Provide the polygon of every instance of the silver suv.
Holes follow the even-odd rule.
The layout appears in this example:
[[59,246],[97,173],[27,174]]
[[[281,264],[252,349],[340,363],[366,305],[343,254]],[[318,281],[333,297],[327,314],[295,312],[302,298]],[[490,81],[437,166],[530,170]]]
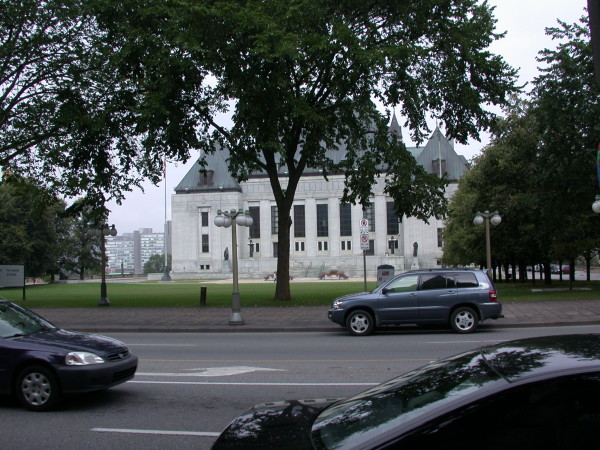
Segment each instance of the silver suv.
[[502,305],[498,301],[496,289],[485,271],[470,269],[431,269],[405,272],[378,287],[372,292],[359,293],[340,297],[334,300],[328,316],[331,321],[347,328],[352,335],[368,335],[377,327],[389,325],[416,324],[423,325],[450,325],[457,333],[469,333],[475,330],[479,322],[488,319],[502,318]]

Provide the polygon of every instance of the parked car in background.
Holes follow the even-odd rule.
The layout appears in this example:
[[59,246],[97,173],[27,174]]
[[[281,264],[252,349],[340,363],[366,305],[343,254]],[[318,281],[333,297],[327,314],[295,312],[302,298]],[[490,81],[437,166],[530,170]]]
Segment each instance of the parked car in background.
[[368,335],[376,328],[388,325],[416,324],[425,325],[449,325],[458,333],[469,333],[475,330],[479,322],[489,319],[497,319],[502,317],[502,305],[498,302],[497,293],[493,283],[485,271],[474,269],[454,269],[446,268],[409,271],[398,275],[370,292],[351,294],[335,299],[327,315],[331,321],[347,328],[352,335]]
[[550,266],[550,270],[552,274],[557,274],[561,273],[561,266],[557,264],[551,264]]
[[112,387],[133,378],[137,368],[138,360],[136,356],[130,353],[126,345],[115,339],[94,334],[68,331],[60,329],[33,312],[9,301],[0,300],[0,395],[15,395],[25,408],[36,411],[50,410],[58,404],[62,395],[96,391]]
[[600,334],[532,338],[486,346],[426,365],[344,400],[298,400],[267,403],[253,407],[234,420],[221,434],[213,446],[213,450],[274,448],[283,449],[462,449],[504,450],[508,448],[545,449],[590,449],[600,441]]

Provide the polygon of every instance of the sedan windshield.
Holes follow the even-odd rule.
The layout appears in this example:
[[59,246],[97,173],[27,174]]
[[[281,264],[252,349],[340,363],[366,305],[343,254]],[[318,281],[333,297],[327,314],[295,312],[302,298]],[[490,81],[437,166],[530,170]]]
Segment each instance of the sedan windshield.
[[12,303],[0,303],[0,338],[6,338],[33,334],[42,331],[55,328],[51,323],[32,313]]
[[432,363],[420,369],[410,372],[329,407],[322,412],[313,424],[312,431],[313,441],[318,448],[332,449],[350,447],[356,447],[401,425],[478,389],[485,384],[496,380],[500,377],[491,370],[479,352],[470,352],[458,355],[452,358]]

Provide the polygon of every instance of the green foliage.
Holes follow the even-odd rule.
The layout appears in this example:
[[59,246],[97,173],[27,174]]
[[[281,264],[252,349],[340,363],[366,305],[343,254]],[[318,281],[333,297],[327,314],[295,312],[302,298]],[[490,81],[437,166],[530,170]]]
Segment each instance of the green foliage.
[[[317,0],[243,2],[236,0],[199,0],[166,2],[162,0],[17,0],[3,3],[0,18],[1,58],[2,98],[9,99],[0,121],[0,167],[33,175],[68,196],[85,193],[91,203],[101,207],[108,198],[122,199],[123,192],[147,178],[157,182],[164,159],[186,160],[192,147],[211,152],[225,145],[230,151],[229,169],[240,182],[258,168],[268,174],[279,213],[279,246],[276,299],[289,300],[289,215],[298,182],[307,167],[322,169],[323,175],[346,174],[346,188],[342,201],[368,205],[375,181],[385,172],[391,173],[386,191],[395,201],[398,214],[423,218],[445,213],[444,182],[426,174],[407,153],[403,144],[387,136],[387,120],[376,109],[374,101],[399,110],[418,143],[429,133],[426,120],[430,115],[442,121],[449,135],[462,143],[492,125],[495,116],[485,107],[506,102],[506,96],[514,91],[514,71],[488,48],[497,37],[491,8],[474,0],[444,0],[372,2]],[[231,105],[233,127],[223,127],[218,116]],[[347,149],[345,160],[335,158],[339,147]],[[279,177],[279,170],[287,170],[287,177]]]
[[[194,111],[198,91],[182,87],[187,83],[197,87],[202,80],[197,68],[180,64],[165,41],[152,47],[140,36],[130,47],[99,28],[95,2],[84,0],[2,0],[0,4],[0,97],[3,101],[0,116],[0,168],[34,178],[56,192],[73,197],[84,193],[96,207],[102,207],[107,199],[123,199],[123,192],[147,179],[157,182],[162,172],[163,159],[187,160],[190,146],[196,146]],[[130,73],[116,69],[113,63],[128,51],[134,54],[142,49],[153,58],[148,67],[135,67],[134,55],[129,58]]]
[[71,205],[66,212],[65,220],[68,220],[68,228],[66,234],[59,237],[61,246],[62,252],[59,256],[58,264],[65,272],[77,274],[82,281],[87,272],[95,273],[99,273],[102,265],[101,258],[101,252],[99,238],[95,236],[91,236],[89,232],[91,227],[97,227],[99,223],[103,223],[104,215],[104,211],[92,207],[83,200],[78,200]]
[[42,276],[56,266],[56,258],[58,251],[57,238],[61,231],[60,214],[64,209],[64,203],[55,198],[45,190],[41,189],[31,182],[10,175],[0,182],[0,227],[2,231],[0,235],[0,264],[12,264],[25,265],[26,276]]
[[536,114],[542,140],[541,151],[547,167],[553,169],[545,171],[539,188],[552,193],[548,199],[553,205],[552,215],[548,214],[551,224],[561,229],[561,233],[552,239],[552,253],[558,258],[571,258],[597,246],[600,238],[599,219],[590,209],[598,190],[598,173],[596,169],[596,156],[600,141],[600,90],[594,79],[591,42],[586,15],[578,24],[567,24],[559,21],[557,27],[548,29],[547,33],[559,42],[556,49],[541,51],[539,60],[545,64],[541,75],[536,79],[533,94]]
[[[547,29],[547,33],[560,42],[555,50],[542,50],[540,60],[546,64],[536,82],[529,101],[516,101],[507,111],[507,117],[499,121],[492,142],[475,162],[473,169],[461,181],[457,192],[450,205],[450,216],[446,230],[444,260],[452,264],[481,263],[485,257],[483,227],[475,227],[471,223],[476,211],[481,209],[498,210],[502,216],[502,224],[492,230],[493,265],[515,264],[522,266],[563,260],[568,261],[580,255],[588,255],[597,248],[600,237],[600,218],[592,212],[591,207],[598,189],[596,158],[600,129],[600,94],[594,80],[588,28],[583,18],[581,24],[568,25],[559,21],[559,27]],[[545,281],[551,281],[549,271]]]
[[65,204],[50,193],[33,182],[8,173],[0,183],[0,227],[3,231],[0,235],[0,264],[25,264],[26,275],[38,277],[73,272],[83,275],[85,269],[100,267],[99,250],[87,232],[89,215],[73,217],[72,210],[65,209]]
[[[346,174],[346,188],[342,201],[368,205],[374,183],[385,171],[391,174],[386,191],[395,201],[398,214],[426,218],[445,211],[444,182],[426,174],[414,161],[401,142],[394,141],[387,135],[387,120],[377,110],[374,101],[399,107],[415,140],[422,141],[429,131],[425,122],[429,114],[440,119],[450,135],[462,143],[491,125],[495,116],[484,108],[489,104],[504,104],[508,93],[515,91],[513,70],[499,57],[489,53],[489,45],[497,38],[491,9],[472,0],[431,0],[424,2],[346,2],[318,0],[242,2],[234,0],[174,2],[130,0],[101,2],[100,24],[113,39],[118,71],[145,84],[154,67],[169,68],[175,54],[178,64],[192,62],[215,82],[203,85],[196,117],[183,113],[177,116],[197,120],[202,149],[208,153],[227,146],[229,169],[240,182],[258,169],[268,174],[279,213],[279,246],[276,299],[289,300],[289,215],[298,182],[307,167],[321,169],[325,178],[330,174]],[[233,111],[233,127],[227,128],[218,122],[218,115],[229,103]],[[190,94],[190,85],[175,85],[179,95]],[[340,161],[335,155],[340,147],[346,150],[345,159]],[[278,176],[285,169],[286,177]]]
[[[153,273],[163,273],[165,270],[165,261],[164,254],[155,254],[151,255],[147,262],[144,264],[143,271],[144,274]],[[169,272],[172,264],[171,261],[171,256],[169,253],[167,256],[167,266]]]

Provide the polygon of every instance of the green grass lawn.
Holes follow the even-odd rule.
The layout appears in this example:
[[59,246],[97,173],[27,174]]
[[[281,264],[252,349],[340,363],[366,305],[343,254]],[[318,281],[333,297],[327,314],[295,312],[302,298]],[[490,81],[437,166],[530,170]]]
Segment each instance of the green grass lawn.
[[[107,283],[108,299],[113,307],[194,307],[200,305],[201,286],[207,286],[207,307],[230,307],[232,287],[230,283],[221,284],[203,283],[199,281],[178,281],[169,283],[153,282],[121,283]],[[291,282],[292,302],[273,302],[275,283],[271,282],[241,283],[239,287],[242,306],[328,306],[335,297],[365,290],[363,281],[326,280],[318,282]],[[100,283],[82,283],[80,284],[55,284],[26,286],[26,301],[22,301],[23,289],[0,289],[0,296],[30,307],[96,307],[100,297]],[[500,302],[519,301],[600,299],[600,281],[589,282],[579,281],[573,283],[573,290],[569,290],[569,283],[565,281],[554,281],[550,287],[538,280],[535,285],[531,283],[497,283]],[[375,282],[368,282],[366,287],[370,290],[375,288]]]

